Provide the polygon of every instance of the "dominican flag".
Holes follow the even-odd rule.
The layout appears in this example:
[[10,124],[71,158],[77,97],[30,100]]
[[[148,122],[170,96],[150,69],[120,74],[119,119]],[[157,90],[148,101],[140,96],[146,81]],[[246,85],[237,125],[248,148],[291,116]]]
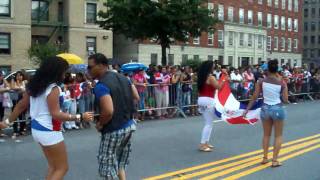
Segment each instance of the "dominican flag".
[[[260,108],[262,105],[262,101],[258,101],[251,110],[248,111],[246,118],[242,116],[244,112],[246,109],[246,104],[244,104],[240,102],[235,98],[231,92],[230,87],[228,82],[225,82],[224,86],[215,94],[215,98],[216,102],[215,107],[215,114],[223,120],[230,124],[255,124],[260,118]],[[222,75],[219,81],[221,82],[225,77],[225,75]]]

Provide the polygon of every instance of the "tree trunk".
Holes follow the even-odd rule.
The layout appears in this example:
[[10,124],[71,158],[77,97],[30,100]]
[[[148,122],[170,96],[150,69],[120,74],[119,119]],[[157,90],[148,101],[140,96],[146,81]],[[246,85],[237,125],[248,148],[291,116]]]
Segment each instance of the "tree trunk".
[[162,66],[166,66],[167,64],[166,54],[166,50],[167,46],[165,44],[161,44],[162,51],[162,55],[161,62]]

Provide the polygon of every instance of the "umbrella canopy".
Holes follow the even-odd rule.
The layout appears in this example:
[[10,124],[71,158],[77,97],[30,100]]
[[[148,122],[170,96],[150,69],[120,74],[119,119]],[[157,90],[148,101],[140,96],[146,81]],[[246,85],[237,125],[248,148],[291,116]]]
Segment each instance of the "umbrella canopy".
[[86,73],[87,71],[87,65],[85,64],[71,64],[69,67],[69,72],[73,73],[77,73],[81,72],[82,73]]
[[147,70],[148,68],[148,67],[141,63],[126,63],[128,64],[123,64],[121,67],[121,71],[126,72],[133,72],[139,70]]
[[75,64],[84,64],[83,60],[78,56],[74,54],[67,53],[63,53],[58,55],[57,56],[62,58],[66,60],[70,65]]

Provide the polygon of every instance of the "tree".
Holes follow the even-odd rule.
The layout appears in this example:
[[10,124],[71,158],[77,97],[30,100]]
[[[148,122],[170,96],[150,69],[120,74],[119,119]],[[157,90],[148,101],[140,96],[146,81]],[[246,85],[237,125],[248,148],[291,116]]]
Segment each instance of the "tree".
[[135,40],[155,39],[155,42],[161,45],[162,51],[162,65],[167,65],[166,54],[166,48],[170,48],[170,44],[171,44],[177,41],[183,43],[189,40],[189,35],[193,37],[197,37],[201,35],[201,32],[206,32],[210,30],[214,31],[215,24],[219,22],[216,16],[210,16],[209,12],[213,14],[217,11],[210,12],[207,7],[207,0],[158,0],[160,1],[152,0],[108,0],[105,4],[107,11],[100,11],[99,15],[102,20],[99,21],[100,26],[105,29],[111,30],[116,34],[122,34],[128,38]]
[[34,64],[39,65],[41,62],[49,57],[55,56],[59,54],[65,52],[58,46],[47,43],[45,44],[35,44],[30,47],[28,51],[29,58],[33,61]]

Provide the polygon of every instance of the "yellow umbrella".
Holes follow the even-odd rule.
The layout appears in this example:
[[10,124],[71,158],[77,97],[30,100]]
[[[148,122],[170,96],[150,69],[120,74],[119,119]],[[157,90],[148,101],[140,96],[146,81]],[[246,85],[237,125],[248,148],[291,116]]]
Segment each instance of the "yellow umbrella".
[[84,64],[83,60],[78,56],[74,54],[67,53],[63,53],[58,55],[57,56],[62,58],[66,60],[70,65],[75,64]]

